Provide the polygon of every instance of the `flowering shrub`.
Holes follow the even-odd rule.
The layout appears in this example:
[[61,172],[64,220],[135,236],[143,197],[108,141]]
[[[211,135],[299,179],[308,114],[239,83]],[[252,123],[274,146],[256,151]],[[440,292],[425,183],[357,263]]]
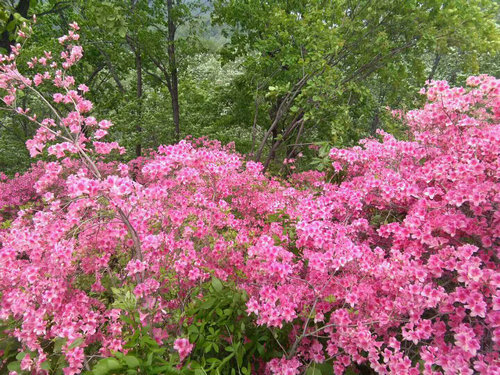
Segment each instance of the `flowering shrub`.
[[0,221],[8,220],[14,216],[17,211],[17,208],[27,203],[35,201],[38,197],[35,187],[35,184],[44,172],[44,163],[39,162],[33,165],[29,171],[23,174],[16,174],[11,180],[4,174],[0,174]]
[[[181,141],[126,164],[104,160],[109,153],[125,151],[115,142],[103,142],[112,123],[89,116],[93,104],[84,98],[87,86],[77,84],[68,71],[84,54],[78,42],[77,25],[73,23],[71,32],[59,40],[64,49],[57,60],[50,52],[29,61],[29,69],[42,68],[30,78],[20,73],[15,63],[22,46],[14,47],[12,56],[1,56],[0,84],[6,108],[39,124],[37,134],[27,145],[33,157],[45,151],[54,161],[44,164],[27,198],[15,198],[17,206],[36,196],[43,198],[43,204],[19,208],[9,227],[0,233],[0,313],[5,341],[9,336],[15,351],[3,349],[3,359],[11,374],[58,372],[76,374],[86,370],[95,374],[132,373],[235,374],[261,374],[340,373],[355,366],[369,366],[379,374],[446,374],[499,373],[500,306],[498,248],[499,233],[500,81],[488,76],[470,77],[467,88],[451,88],[444,82],[431,82],[423,92],[429,100],[423,108],[404,115],[412,134],[411,141],[400,141],[381,131],[382,141],[365,140],[360,147],[329,152],[338,185],[326,181],[324,173],[314,172],[293,175],[289,183],[264,175],[260,163],[246,162],[229,146],[207,140]],[[52,117],[39,119],[26,108],[15,108],[17,92],[29,91],[52,111]]]
[[424,92],[429,100],[423,109],[409,112],[404,116],[412,133],[412,141],[402,142],[381,131],[382,141],[364,140],[362,146],[346,150],[332,149],[330,153],[334,169],[345,176],[340,186],[323,185],[320,196],[312,196],[300,206],[301,217],[297,225],[297,247],[302,248],[310,273],[305,278],[317,296],[309,301],[315,324],[304,330],[302,336],[311,339],[303,350],[311,352],[317,335],[329,337],[322,345],[328,355],[337,358],[334,367],[339,374],[350,361],[367,362],[379,373],[496,373],[499,369],[498,347],[500,336],[498,244],[500,224],[499,205],[500,105],[500,81],[489,76],[469,77],[468,88],[450,88],[444,81],[432,82]]

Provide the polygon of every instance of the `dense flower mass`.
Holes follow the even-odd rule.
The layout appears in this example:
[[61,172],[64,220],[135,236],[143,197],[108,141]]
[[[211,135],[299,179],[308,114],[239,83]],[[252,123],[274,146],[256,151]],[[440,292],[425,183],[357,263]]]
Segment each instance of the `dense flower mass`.
[[[13,220],[0,231],[0,319],[8,326],[3,334],[15,338],[23,354],[19,372],[49,373],[46,366],[58,349],[65,359],[64,374],[76,374],[92,364],[92,358],[134,352],[126,340],[146,327],[158,344],[169,348],[166,358],[188,372],[196,345],[186,338],[191,318],[185,307],[193,301],[205,299],[200,287],[214,278],[245,292],[245,310],[255,327],[267,327],[274,334],[277,353],[266,363],[255,357],[253,373],[298,374],[319,363],[340,375],[350,366],[369,366],[379,374],[497,374],[500,370],[500,291],[499,248],[500,226],[500,80],[487,76],[469,77],[466,88],[450,88],[445,81],[432,81],[422,93],[428,97],[424,107],[402,115],[410,130],[409,140],[401,141],[381,131],[381,140],[368,139],[352,149],[331,149],[332,170],[339,183],[328,182],[324,174],[317,172],[294,174],[287,182],[262,173],[262,165],[245,160],[230,147],[202,139],[160,147],[157,151],[129,163],[105,162],[102,158],[114,150],[124,152],[117,142],[100,142],[113,123],[87,116],[93,105],[82,97],[89,88],[75,83],[67,70],[82,57],[82,49],[76,46],[78,25],[72,25],[73,30],[59,42],[66,47],[59,62],[49,53],[30,62],[30,68],[52,66],[32,79],[20,74],[14,62],[20,47],[1,59],[0,88],[6,91],[3,103],[40,125],[37,134],[27,145],[33,156],[46,151],[54,161],[37,165],[28,173],[0,183],[0,189],[10,194],[1,198],[3,218]],[[15,109],[16,93],[22,90],[34,91],[53,107],[66,102],[67,113],[39,120],[26,109]],[[59,91],[48,99],[35,87],[50,83]]]

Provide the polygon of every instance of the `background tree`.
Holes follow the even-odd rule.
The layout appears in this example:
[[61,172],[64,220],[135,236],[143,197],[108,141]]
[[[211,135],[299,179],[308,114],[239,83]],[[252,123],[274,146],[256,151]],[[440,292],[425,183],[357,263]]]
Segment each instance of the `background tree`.
[[295,144],[329,139],[336,144],[351,144],[381,124],[381,109],[387,105],[404,105],[413,102],[415,88],[424,84],[433,67],[427,56],[437,54],[440,59],[448,55],[454,46],[474,56],[487,51],[498,51],[498,29],[495,23],[497,5],[490,1],[355,1],[237,1],[216,0],[213,20],[226,26],[231,40],[225,47],[224,56],[229,59],[244,56],[246,72],[254,83],[255,120],[253,130],[255,160],[262,160],[267,168],[279,152],[291,159],[301,150]]
[[[421,99],[415,94],[428,78],[445,79],[460,85],[468,75],[479,73],[498,75],[498,7],[493,0],[359,1],[273,1],[139,0],[4,0],[0,9],[0,31],[4,40],[14,43],[19,25],[36,14],[35,34],[26,48],[36,56],[57,45],[56,37],[66,32],[68,24],[74,20],[81,24],[81,41],[86,52],[81,65],[72,69],[72,74],[91,88],[90,97],[94,104],[94,114],[111,118],[115,124],[111,136],[129,149],[125,159],[145,154],[159,145],[172,143],[189,135],[196,137],[205,136],[227,143],[235,141],[236,149],[276,170],[283,168],[282,160],[305,155],[298,167],[307,167],[314,154],[305,146],[322,142],[337,145],[351,145],[380,126],[403,137],[405,130],[392,120],[385,107],[409,108],[420,104]],[[29,162],[23,144],[33,134],[32,126],[3,112],[0,121],[0,145],[5,152],[0,156],[0,169],[10,174],[28,168]],[[40,107],[36,99],[28,95],[24,99],[34,110]]]

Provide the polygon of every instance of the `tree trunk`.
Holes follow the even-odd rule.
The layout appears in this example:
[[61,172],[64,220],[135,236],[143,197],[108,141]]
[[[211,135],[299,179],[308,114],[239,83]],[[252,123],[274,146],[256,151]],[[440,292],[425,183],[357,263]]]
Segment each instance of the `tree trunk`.
[[377,135],[376,134],[377,129],[379,128],[380,120],[380,110],[377,106],[377,108],[375,111],[374,115],[370,128],[370,134],[373,136]]
[[282,138],[278,139],[278,131],[275,127],[272,134],[273,134],[271,149],[269,154],[264,164],[264,171],[266,171],[272,161],[276,160],[276,152],[281,145],[287,141],[293,132],[297,127],[300,123],[300,128],[299,132],[302,132],[304,122],[303,113],[298,114],[289,126],[281,132],[281,137]]
[[170,90],[175,131],[175,137],[176,141],[180,141],[180,113],[178,93],[178,74],[176,62],[175,47],[175,39],[176,27],[172,13],[173,4],[173,0],[167,0],[168,26],[168,52],[169,64],[171,80],[171,90]]
[[[137,45],[135,52],[136,73],[137,81],[136,94],[138,101],[138,116],[136,126],[136,130],[140,137],[142,132],[141,122],[142,112],[142,99],[143,93],[142,70],[142,59],[140,49]],[[141,156],[142,152],[142,146],[140,139],[136,145],[136,155],[137,157]]]
[[435,75],[441,59],[441,55],[438,53],[436,53],[432,68],[431,69],[430,73],[427,79],[427,81],[431,81],[434,77]]
[[175,137],[176,141],[180,141],[180,111],[178,99],[178,91],[177,76],[177,72],[174,73],[176,74],[172,74],[172,87],[171,98],[173,114],[173,118],[175,129]]

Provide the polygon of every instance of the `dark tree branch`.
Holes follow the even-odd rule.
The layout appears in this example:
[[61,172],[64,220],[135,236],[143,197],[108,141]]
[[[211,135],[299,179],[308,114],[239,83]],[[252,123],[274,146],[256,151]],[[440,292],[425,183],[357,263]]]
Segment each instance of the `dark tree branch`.
[[90,86],[92,82],[100,71],[104,68],[104,65],[100,65],[96,67],[87,80],[86,83],[87,86]]
[[171,77],[167,68],[157,59],[150,55],[150,58],[151,60],[154,64],[162,73],[165,77],[164,83],[165,82],[166,83],[170,94],[172,93],[171,78]]
[[357,78],[362,80],[381,67],[381,63],[385,62],[386,60],[415,45],[418,41],[420,37],[417,37],[412,40],[398,47],[391,49],[389,53],[385,55],[377,54],[370,62],[365,64],[358,69],[353,72],[350,76],[342,81],[342,85]]
[[100,53],[104,56],[108,69],[116,83],[120,92],[123,94],[126,92],[117,74],[111,61],[111,59],[108,53],[104,50],[97,46],[96,46]]
[[294,121],[288,126],[282,134],[282,138],[275,141],[272,146],[269,154],[264,164],[264,170],[267,170],[268,167],[273,158],[273,156],[278,149],[281,145],[281,144],[287,140],[289,136],[296,128],[300,123],[301,126],[304,122],[303,113],[302,113],[297,116],[296,117]]
[[431,81],[433,79],[439,65],[442,55],[440,55],[437,51],[435,57],[431,71],[427,79],[427,81]]
[[296,83],[292,91],[287,94],[279,106],[275,116],[273,122],[261,142],[255,158],[256,161],[260,161],[261,156],[266,144],[267,140],[274,130],[278,125],[284,115],[285,115],[292,105],[294,100],[298,96],[302,89],[313,75],[309,73]]
[[160,82],[166,85],[168,85],[168,83],[162,78],[157,74],[147,70],[144,70],[145,73],[151,76]]

